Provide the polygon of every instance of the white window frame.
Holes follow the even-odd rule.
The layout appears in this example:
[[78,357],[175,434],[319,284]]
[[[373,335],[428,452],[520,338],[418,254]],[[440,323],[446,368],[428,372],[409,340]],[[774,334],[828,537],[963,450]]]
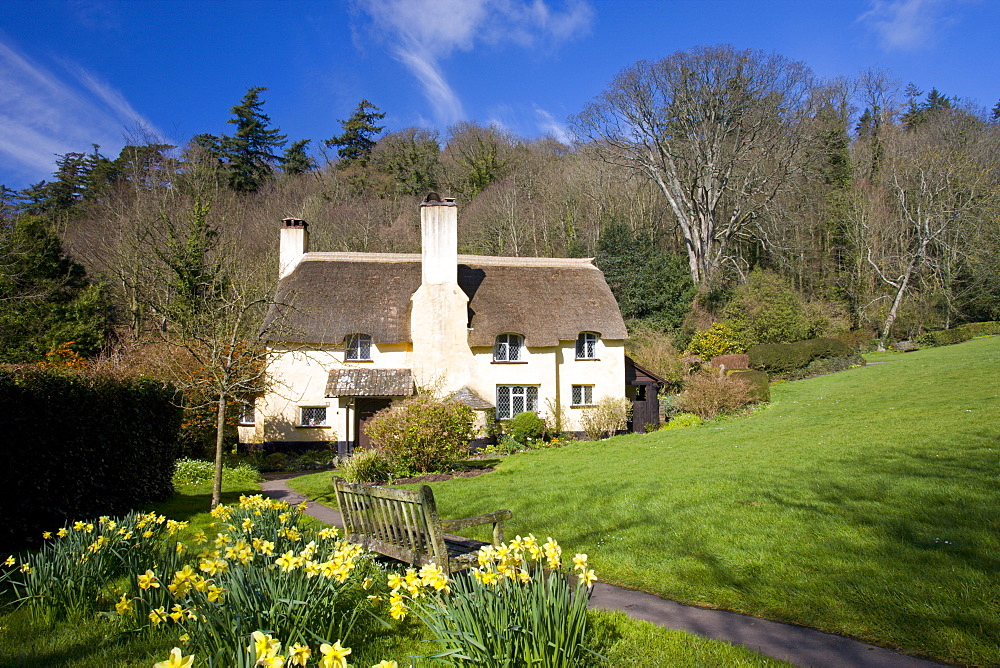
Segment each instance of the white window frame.
[[[314,428],[329,427],[329,412],[327,406],[299,406],[299,427]],[[315,418],[307,419],[307,411],[323,411],[321,421]]]
[[572,388],[571,398],[572,400],[571,406],[594,406],[593,393],[594,385],[578,384],[580,385],[574,384]]
[[[538,411],[538,386],[526,385],[497,385],[496,394],[496,420],[507,420],[522,412]],[[514,405],[517,398],[521,399],[523,410],[514,412]],[[506,411],[502,413],[502,406],[506,403]],[[502,398],[506,394],[506,402]]]
[[493,357],[493,362],[518,362],[523,361],[521,353],[523,346],[523,336],[513,333],[505,333],[497,336],[494,344]]
[[576,360],[597,360],[597,348],[598,334],[591,332],[581,332],[576,342]]
[[372,341],[371,336],[366,334],[352,334],[345,337],[345,361],[372,361],[371,355]]

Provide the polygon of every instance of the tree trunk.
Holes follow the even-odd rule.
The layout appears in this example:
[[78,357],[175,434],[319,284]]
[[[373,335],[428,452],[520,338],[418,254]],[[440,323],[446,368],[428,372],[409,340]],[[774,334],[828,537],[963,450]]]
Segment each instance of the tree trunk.
[[214,474],[211,507],[213,510],[220,502],[221,496],[223,461],[224,432],[225,426],[226,398],[224,394],[220,393],[218,399],[217,426],[215,460],[215,469]]

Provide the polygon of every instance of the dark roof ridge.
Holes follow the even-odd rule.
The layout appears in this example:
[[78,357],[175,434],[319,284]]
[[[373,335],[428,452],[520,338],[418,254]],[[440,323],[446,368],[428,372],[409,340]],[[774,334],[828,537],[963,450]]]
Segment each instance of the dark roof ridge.
[[[523,266],[583,268],[594,267],[592,258],[560,258],[538,257],[489,256],[480,255],[458,255],[458,263],[485,266]],[[336,262],[377,262],[382,263],[405,262],[421,262],[421,254],[349,252],[309,252],[302,257],[303,262],[315,261]]]

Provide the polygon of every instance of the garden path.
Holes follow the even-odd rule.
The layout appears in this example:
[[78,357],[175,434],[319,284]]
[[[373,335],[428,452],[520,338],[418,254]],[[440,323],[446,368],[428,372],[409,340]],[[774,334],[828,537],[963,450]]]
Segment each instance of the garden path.
[[[642,592],[598,582],[595,586],[590,607],[622,611],[632,617],[704,637],[739,644],[759,653],[797,665],[821,668],[928,668],[942,665],[848,638],[805,627],[781,623],[732,612],[689,606]],[[344,528],[340,511],[309,500],[288,487],[285,481],[302,473],[270,477],[262,485],[262,493],[293,505],[308,501],[305,513],[325,523]]]

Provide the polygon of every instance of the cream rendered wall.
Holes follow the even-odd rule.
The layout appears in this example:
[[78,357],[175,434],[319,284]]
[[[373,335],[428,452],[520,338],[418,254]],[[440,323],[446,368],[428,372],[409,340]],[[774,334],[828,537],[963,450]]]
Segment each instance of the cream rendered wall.
[[[625,363],[624,341],[598,339],[596,360],[575,360],[575,341],[563,341],[559,347],[540,347],[522,348],[522,362],[493,362],[493,347],[472,347],[475,362],[470,388],[491,403],[496,404],[496,385],[534,385],[539,387],[538,412],[552,414],[548,404],[556,405],[556,380],[558,375],[559,398],[565,420],[562,428],[566,431],[583,431],[579,422],[581,409],[571,408],[572,385],[594,385],[593,398],[595,402],[605,395],[625,397]],[[558,374],[556,369],[557,359],[559,363]]]
[[[256,401],[255,426],[239,428],[240,442],[257,443],[268,441],[349,441],[355,437],[349,398],[325,397],[329,370],[336,368],[411,368],[412,352],[409,344],[373,344],[371,351],[372,362],[344,362],[344,345],[332,346],[275,346],[271,348],[273,356],[268,368],[271,382],[271,390]],[[299,427],[300,407],[327,407],[327,427]]]

